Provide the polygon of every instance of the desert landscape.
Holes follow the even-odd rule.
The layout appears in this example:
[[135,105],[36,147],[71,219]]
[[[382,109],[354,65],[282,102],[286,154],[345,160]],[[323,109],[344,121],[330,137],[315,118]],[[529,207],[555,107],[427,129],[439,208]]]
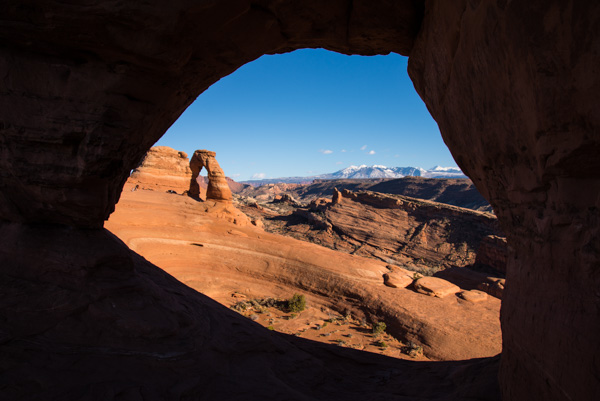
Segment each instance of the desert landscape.
[[[600,111],[600,29],[600,3],[563,0],[516,2],[497,0],[301,1],[246,0],[226,1],[63,2],[26,0],[4,4],[0,28],[0,68],[3,77],[0,100],[0,398],[11,400],[413,400],[594,401],[600,399],[600,246]],[[201,151],[188,155],[175,149],[167,164],[174,178],[165,176],[162,163],[147,163],[148,175],[132,174],[155,144],[201,94],[226,77],[265,55],[287,54],[305,49],[324,49],[349,56],[402,55],[410,84],[395,93],[416,90],[457,165],[483,199],[450,197],[463,191],[450,182],[428,186],[422,177],[366,183],[288,183],[252,188],[228,181],[209,145],[213,132],[193,132]],[[313,150],[324,157],[336,135],[328,130]],[[365,134],[383,144],[378,149],[364,147],[365,156],[379,154],[386,140],[375,128]],[[301,144],[302,134],[282,131],[271,142],[287,136]],[[200,168],[208,171],[206,180],[193,178]],[[267,144],[259,129],[251,141]],[[266,83],[256,80],[253,95]],[[408,130],[404,122],[398,122],[397,132]],[[223,113],[221,120],[239,120]],[[233,132],[222,136],[233,143]],[[279,117],[273,112],[266,125]]]
[[[499,231],[493,215],[406,197],[396,198],[369,192],[365,203],[357,202],[358,210],[353,207],[352,193],[335,194],[336,199],[319,199],[327,206],[349,205],[350,212],[327,214],[319,221],[302,208],[277,213],[275,208],[244,196],[243,203],[235,202],[224,173],[216,161],[214,152],[198,151],[193,155],[210,155],[203,165],[210,165],[207,178],[180,167],[186,159],[180,151],[165,147],[152,148],[126,184],[116,210],[105,226],[132,249],[182,282],[226,306],[242,308],[243,314],[266,327],[299,337],[405,358],[410,354],[413,359],[455,360],[495,356],[501,351],[499,319],[500,295],[489,291],[489,284],[504,281],[501,271],[494,277],[467,267],[475,264],[475,253],[483,238]],[[297,293],[307,297],[309,309],[291,317],[289,312],[257,305],[262,299],[289,299]],[[270,221],[298,214],[305,218],[302,231],[295,223],[289,230]],[[361,226],[361,231],[336,237],[329,221],[341,227]],[[201,190],[204,201],[188,190],[197,181],[208,184]],[[372,335],[378,322],[386,327],[381,334],[390,336],[384,339]],[[431,276],[439,269],[439,275],[450,280]],[[279,193],[275,204],[282,204]],[[367,240],[365,231],[374,233]],[[460,251],[454,244],[460,242]]]

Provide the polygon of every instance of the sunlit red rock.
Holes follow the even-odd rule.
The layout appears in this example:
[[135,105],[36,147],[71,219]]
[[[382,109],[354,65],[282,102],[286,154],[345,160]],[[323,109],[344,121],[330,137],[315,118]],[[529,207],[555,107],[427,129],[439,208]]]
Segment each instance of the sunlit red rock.
[[196,150],[190,162],[190,166],[192,173],[192,177],[190,183],[189,195],[198,198],[200,193],[199,186],[197,180],[201,170],[205,168],[207,172],[208,184],[206,191],[206,200],[222,202],[231,202],[232,198],[232,194],[226,179],[225,174],[221,168],[215,157],[216,153],[208,150]]
[[169,147],[163,146],[154,147],[149,150],[140,164],[132,173],[128,180],[135,188],[155,190],[163,192],[172,191],[182,194],[189,190],[189,185],[192,174],[189,164],[189,160],[185,152],[175,150]]

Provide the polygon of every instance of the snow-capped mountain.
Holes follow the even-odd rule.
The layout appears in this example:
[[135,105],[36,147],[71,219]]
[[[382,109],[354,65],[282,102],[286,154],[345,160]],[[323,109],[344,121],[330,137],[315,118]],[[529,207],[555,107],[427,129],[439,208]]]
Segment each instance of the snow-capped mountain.
[[418,167],[388,167],[380,165],[366,166],[368,165],[354,166],[354,165],[333,173],[307,177],[290,177],[242,182],[253,185],[262,185],[270,183],[304,183],[309,182],[315,179],[327,180],[340,179],[362,179],[385,178],[401,178],[405,176],[420,176],[426,178],[467,178],[461,170],[457,167],[448,167],[436,166],[428,170]]
[[406,176],[421,176],[427,178],[467,178],[458,167],[446,167],[436,166],[428,170],[418,167],[388,167],[380,165],[367,166],[362,164],[361,166],[351,166],[333,173],[316,176],[313,178],[320,179],[354,179],[377,178],[400,178]]
[[467,178],[460,168],[456,167],[448,167],[437,166],[425,171],[421,176],[428,178]]

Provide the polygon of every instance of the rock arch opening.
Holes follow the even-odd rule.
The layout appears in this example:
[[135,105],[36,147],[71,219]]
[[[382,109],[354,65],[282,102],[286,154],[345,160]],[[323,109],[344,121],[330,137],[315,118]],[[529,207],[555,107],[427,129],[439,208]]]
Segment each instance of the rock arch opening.
[[[3,378],[16,399],[35,390],[21,378],[36,376],[38,385],[56,396],[100,388],[111,394],[166,394],[168,387],[182,397],[207,388],[206,384],[165,373],[163,362],[173,363],[167,342],[194,368],[185,372],[227,391],[232,391],[217,373],[228,371],[212,363],[209,369],[193,363],[208,360],[197,353],[210,334],[234,321],[209,306],[213,305],[144,263],[100,227],[115,205],[128,173],[187,106],[212,83],[261,55],[308,47],[322,47],[348,54],[378,54],[393,51],[410,56],[409,73],[458,163],[493,205],[509,238],[508,284],[502,312],[503,348],[500,376],[504,399],[597,399],[599,394],[597,357],[599,332],[598,217],[600,181],[596,167],[599,144],[598,97],[600,80],[595,68],[600,62],[597,46],[600,6],[591,2],[559,1],[543,2],[341,1],[329,2],[215,2],[199,5],[188,1],[105,4],[94,9],[44,2],[7,8],[2,24],[4,90],[1,94],[0,218],[4,246],[2,253],[4,306],[6,362],[14,373]],[[289,351],[303,361],[311,348],[263,336],[248,326],[243,349],[261,349],[272,361]],[[71,366],[66,355],[49,349],[76,350],[83,345],[89,361],[77,365],[77,385],[54,376],[54,367]],[[267,380],[272,394],[288,394],[295,377],[281,372],[298,372],[298,365],[278,363],[278,377]],[[360,385],[387,394],[420,394],[411,383],[390,381],[382,391],[380,377]],[[18,306],[16,289],[63,302],[42,313],[30,303]],[[345,369],[324,368],[315,374],[343,379],[344,389],[358,390]],[[110,361],[119,369],[104,369],[103,380],[90,373]],[[135,389],[119,387],[115,373],[136,383]],[[323,382],[313,377],[296,390],[305,391]],[[108,356],[91,352],[109,344],[113,352]],[[89,332],[103,334],[82,345],[80,340]],[[248,383],[266,382],[246,371]],[[149,328],[155,337],[131,337]],[[32,241],[43,246],[44,252],[32,252]],[[371,360],[370,368],[380,363],[393,370],[385,361]],[[465,394],[449,383],[458,399]],[[124,293],[116,289],[133,287],[139,291]],[[469,372],[484,370],[474,361]],[[174,380],[184,384],[174,389],[168,383]],[[117,301],[115,311],[105,299]],[[453,365],[438,365],[448,373]],[[571,352],[559,352],[569,343]],[[366,372],[353,364],[356,374]],[[160,346],[149,338],[161,338]]]
[[[334,183],[330,181],[311,187],[283,179],[254,189],[247,184],[237,194],[234,204],[267,232],[304,240],[295,247],[284,241],[279,245],[307,271],[293,271],[306,281],[301,288],[288,282],[289,291],[304,291],[311,296],[338,299],[321,306],[340,316],[355,314],[358,321],[372,322],[382,320],[388,324],[389,333],[403,342],[394,341],[384,352],[404,357],[410,343],[423,350],[425,357],[456,360],[495,356],[502,350],[498,317],[500,302],[479,291],[485,289],[490,275],[459,268],[474,264],[480,242],[487,235],[501,233],[493,216],[464,209],[401,198],[403,186],[417,187],[408,196],[444,198],[455,206],[473,206],[465,188],[477,199],[481,198],[470,182],[418,179],[400,182],[377,179]],[[406,60],[397,55],[365,60],[315,50],[262,63],[264,70],[232,81],[243,88],[235,92],[231,84],[218,88],[226,93],[221,99],[213,89],[210,97],[194,107],[199,117],[186,116],[186,123],[178,126],[187,136],[169,132],[158,142],[163,145],[179,144],[191,152],[194,147],[210,143],[222,149],[217,158],[234,159],[236,168],[250,168],[258,160],[271,169],[270,176],[282,177],[283,163],[301,163],[301,172],[332,156],[347,156],[348,164],[360,164],[372,157],[378,165],[364,170],[387,174],[388,179],[401,177],[409,167],[391,169],[380,166],[385,161],[394,161],[397,152],[417,160],[411,147],[415,137],[438,136],[437,144],[427,141],[428,157],[451,158],[421,100],[401,93],[414,90],[406,72]],[[231,201],[232,196],[213,152],[200,149],[191,156],[191,187],[188,194],[196,199],[201,192],[196,180],[203,165],[209,168],[208,187],[202,197],[211,200]],[[297,281],[287,273],[289,263],[258,246],[251,263],[236,260],[240,281],[244,274],[258,275],[256,264],[268,263],[279,278],[268,275],[256,286],[264,288],[280,286],[283,280]],[[153,259],[153,255],[165,252],[158,244],[138,251],[178,278],[227,305],[242,296],[247,285],[230,286],[231,294],[222,295],[215,286],[208,288],[189,272],[182,273],[168,261]],[[346,254],[366,259],[369,285],[358,274],[354,279],[364,287],[358,292],[349,291],[344,276],[356,274]],[[346,345],[381,352],[378,348],[363,345],[362,331],[346,333],[337,331],[315,339],[330,342],[337,340]],[[296,255],[312,251],[304,246],[307,241],[344,253],[339,257],[332,251],[322,260],[310,260]],[[216,282],[210,261],[191,260],[185,263],[207,281]],[[421,280],[417,287],[423,293],[446,299],[441,303],[434,299],[428,306],[427,297],[405,289],[420,275],[430,276],[437,272],[439,277]],[[333,204],[325,201],[335,188],[359,191],[369,188],[378,184],[373,193],[346,193]],[[314,279],[319,274],[338,282],[339,288],[333,292],[330,285]],[[258,314],[249,314],[258,322],[273,328],[271,319],[262,319],[264,311],[259,307]],[[183,249],[175,247],[172,258],[184,260]],[[438,288],[429,292],[420,287],[430,280]],[[319,153],[319,148],[337,142],[335,150]],[[371,294],[386,291],[385,301],[376,301]],[[276,295],[270,288],[263,295],[252,292],[252,296],[262,298]],[[135,176],[134,181],[152,189],[152,183]],[[304,326],[311,322],[303,322],[296,335],[308,337]],[[429,121],[422,124],[406,120],[422,118],[425,113]],[[453,307],[464,300],[471,306],[462,309]],[[266,239],[277,248],[278,240],[271,236]],[[454,315],[452,325],[440,317]],[[172,191],[183,193],[177,180]],[[170,171],[166,166],[162,176],[172,177]],[[410,102],[419,102],[422,109],[411,107]],[[302,182],[311,182],[311,178],[295,177]],[[291,330],[292,322],[287,321],[284,330]],[[180,158],[172,151],[176,167]],[[322,271],[312,271],[310,265],[318,266]],[[246,220],[238,218],[237,224],[245,224]],[[464,200],[452,198],[460,193]],[[158,235],[149,231],[142,236]],[[338,298],[354,299],[345,303]],[[230,252],[242,251],[231,246]],[[295,104],[299,109],[287,110]],[[214,114],[213,122],[205,122]],[[318,66],[330,63],[330,68]],[[247,105],[252,99],[257,105]],[[405,74],[404,80],[395,77]]]

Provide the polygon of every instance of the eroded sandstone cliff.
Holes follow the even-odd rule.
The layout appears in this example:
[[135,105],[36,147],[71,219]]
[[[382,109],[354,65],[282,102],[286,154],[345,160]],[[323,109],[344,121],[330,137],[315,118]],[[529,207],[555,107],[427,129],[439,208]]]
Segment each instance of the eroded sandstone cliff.
[[369,191],[352,192],[348,190],[338,191],[334,189],[333,201],[323,199],[311,202],[308,207],[293,207],[291,213],[272,215],[266,207],[261,210],[251,206],[241,206],[245,212],[255,217],[262,215],[267,230],[309,241],[344,252],[373,258],[429,275],[449,267],[462,267],[474,264],[481,241],[487,236],[500,234],[501,230],[494,215],[430,201],[397,195],[382,194]]
[[153,147],[147,152],[139,166],[133,171],[127,181],[141,189],[146,189],[157,190],[162,192],[173,191],[180,194],[189,191],[190,180],[192,176],[192,172],[189,165],[189,160],[185,152],[175,150],[165,146]]

